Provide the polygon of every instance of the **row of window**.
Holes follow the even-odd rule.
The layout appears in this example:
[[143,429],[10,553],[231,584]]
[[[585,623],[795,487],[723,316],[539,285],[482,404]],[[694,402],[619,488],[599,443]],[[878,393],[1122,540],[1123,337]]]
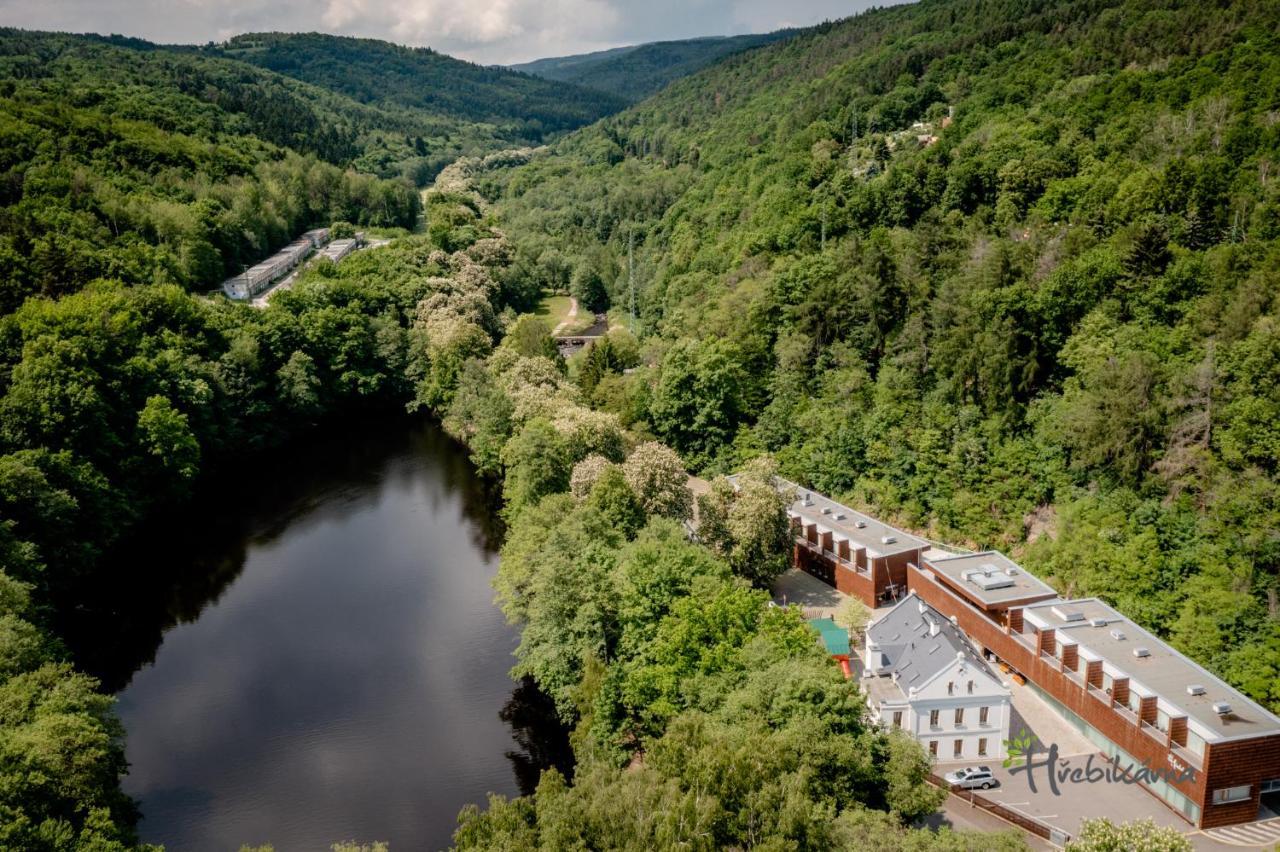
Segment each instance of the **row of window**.
[[[979,708],[978,719],[978,725],[984,725],[988,724],[989,712],[989,707],[983,706]],[[940,709],[932,709],[930,713],[929,721],[930,727],[935,728],[939,727],[940,723]],[[959,726],[964,725],[965,708],[956,708],[954,712],[954,725]],[[894,718],[895,726],[901,727],[900,723],[901,711],[895,711]]]
[[[988,739],[984,737],[978,739],[977,752],[977,757],[983,757],[987,756],[987,747]],[[963,757],[963,748],[964,740],[960,739],[953,740],[953,757],[958,758]],[[933,740],[929,742],[929,751],[932,756],[937,757],[939,750],[939,744],[937,740]]]

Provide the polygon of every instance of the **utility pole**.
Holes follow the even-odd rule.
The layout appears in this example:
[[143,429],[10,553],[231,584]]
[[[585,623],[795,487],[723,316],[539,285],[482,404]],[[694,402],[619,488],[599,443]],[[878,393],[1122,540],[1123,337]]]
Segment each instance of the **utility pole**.
[[636,307],[636,298],[634,276],[634,222],[631,222],[629,226],[628,259],[628,273],[630,297],[630,322],[632,335],[635,333]]

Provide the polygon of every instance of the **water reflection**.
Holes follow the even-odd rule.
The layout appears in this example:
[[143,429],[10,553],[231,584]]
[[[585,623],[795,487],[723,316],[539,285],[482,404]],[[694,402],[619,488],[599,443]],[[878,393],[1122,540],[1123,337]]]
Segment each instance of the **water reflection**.
[[511,763],[522,795],[531,795],[535,790],[542,771],[550,766],[558,769],[568,780],[572,780],[574,761],[567,730],[558,718],[553,701],[537,687],[531,678],[525,677],[502,709],[500,716],[512,729],[514,737],[521,749],[507,752],[506,756]]
[[125,788],[142,801],[144,839],[178,849],[224,849],[272,841],[278,850],[322,848],[348,837],[389,840],[396,850],[447,846],[458,809],[492,791],[509,795],[532,789],[543,766],[571,766],[567,740],[547,700],[528,682],[514,686],[507,673],[516,636],[493,605],[490,585],[502,532],[493,501],[460,449],[433,425],[394,423],[350,425],[227,478],[185,517],[155,524],[112,560],[111,580],[79,602],[64,627],[80,661],[118,695],[132,769]]

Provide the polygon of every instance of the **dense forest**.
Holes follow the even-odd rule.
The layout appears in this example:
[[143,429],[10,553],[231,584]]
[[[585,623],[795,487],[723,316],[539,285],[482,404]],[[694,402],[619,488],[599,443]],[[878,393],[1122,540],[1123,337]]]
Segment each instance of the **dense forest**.
[[415,108],[434,114],[499,126],[505,138],[534,142],[557,132],[578,128],[619,109],[624,103],[613,95],[565,83],[555,84],[537,77],[499,67],[487,67],[465,62],[426,48],[409,48],[382,41],[317,34],[262,33],[241,35],[219,45],[202,48],[201,52],[230,57],[344,94],[360,102],[391,108]]
[[1280,8],[1265,2],[926,0],[831,24],[729,59],[562,143],[523,167],[490,171],[479,180],[531,273],[558,287],[605,283],[620,314],[631,306],[627,254],[632,245],[645,364],[638,370],[589,370],[592,404],[673,445],[696,470],[723,473],[769,451],[789,476],[941,540],[1007,549],[1066,593],[1101,595],[1271,708],[1280,708],[1280,360],[1277,269],[1280,247]]
[[693,73],[720,60],[729,55],[790,37],[796,30],[779,30],[769,33],[722,37],[712,37],[648,43],[577,55],[542,59],[511,66],[515,70],[526,72],[546,79],[571,83],[616,95],[633,104],[657,92],[673,81]]
[[[219,464],[263,450],[324,419],[378,406],[437,415],[500,489],[508,528],[497,585],[499,603],[521,630],[514,674],[532,677],[573,731],[574,771],[546,771],[535,794],[464,811],[455,840],[459,848],[1022,849],[1021,838],[913,828],[942,798],[924,779],[930,763],[916,742],[868,723],[860,693],[821,652],[796,611],[771,607],[762,588],[785,564],[790,535],[775,470],[944,540],[1006,548],[1066,592],[1101,594],[1271,707],[1280,705],[1280,371],[1276,265],[1280,232],[1280,10],[1273,3],[1224,0],[1212,7],[1168,0],[925,0],[814,28],[726,59],[542,151],[471,159],[419,205],[411,161],[435,155],[433,130],[461,126],[409,106],[365,103],[226,57],[119,40],[0,32],[4,275],[0,359],[0,847],[39,850],[136,848],[136,807],[120,793],[123,733],[98,685],[72,667],[55,616],[90,578],[102,583],[103,555],[158,506],[180,506]],[[310,271],[262,310],[192,293],[297,227],[345,218],[371,225],[416,226],[419,233]],[[617,328],[567,364],[531,308],[545,287],[611,298]],[[687,469],[713,480],[698,502],[699,542],[688,540]],[[739,492],[719,475],[743,470]]]

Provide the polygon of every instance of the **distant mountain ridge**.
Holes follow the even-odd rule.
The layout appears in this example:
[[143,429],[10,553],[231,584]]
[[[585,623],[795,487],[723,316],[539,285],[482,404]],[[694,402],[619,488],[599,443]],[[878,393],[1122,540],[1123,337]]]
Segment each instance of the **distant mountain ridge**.
[[226,42],[198,50],[255,65],[339,93],[362,103],[389,108],[420,109],[469,121],[516,127],[520,135],[538,142],[543,135],[575,129],[621,109],[626,103],[616,95],[497,66],[480,66],[425,48],[406,47],[383,41],[313,33],[256,33],[236,36]]
[[689,75],[730,55],[789,38],[801,31],[794,29],[784,29],[768,33],[733,36],[717,36],[639,44],[583,54],[548,58],[509,66],[513,70],[552,80],[584,86],[621,97],[630,102],[637,102],[661,90],[672,81]]

